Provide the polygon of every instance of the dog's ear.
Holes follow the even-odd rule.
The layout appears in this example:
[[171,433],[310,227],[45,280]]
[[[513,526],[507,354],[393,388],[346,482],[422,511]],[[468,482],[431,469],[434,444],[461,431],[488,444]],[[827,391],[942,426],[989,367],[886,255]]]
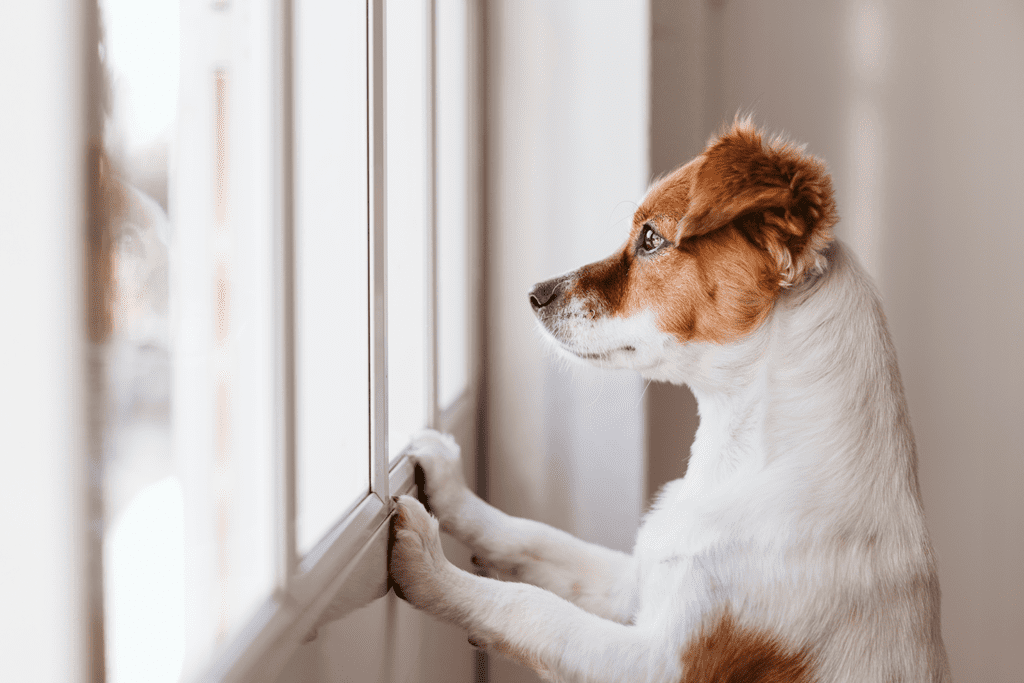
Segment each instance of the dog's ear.
[[831,228],[837,221],[831,181],[823,162],[805,153],[803,148],[782,140],[763,141],[762,136],[748,120],[737,120],[732,128],[710,143],[702,156],[691,186],[690,202],[679,226],[679,234],[684,237],[700,235],[732,223],[742,230],[756,244],[770,253],[778,265],[781,287],[798,283],[809,270],[822,268],[825,260],[821,253],[833,238]]

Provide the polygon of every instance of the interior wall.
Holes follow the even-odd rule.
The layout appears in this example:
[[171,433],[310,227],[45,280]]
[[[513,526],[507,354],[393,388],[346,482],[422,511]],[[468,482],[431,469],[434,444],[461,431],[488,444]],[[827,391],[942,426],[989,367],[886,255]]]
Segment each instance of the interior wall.
[[[1016,681],[1021,677],[1014,653],[1024,636],[1024,595],[1019,586],[1024,558],[1024,438],[1018,425],[1024,410],[1024,305],[1020,296],[1024,288],[1024,221],[1016,204],[1024,184],[1024,129],[1016,122],[1024,106],[1024,5],[1009,0],[943,1],[847,0],[843,2],[730,0],[726,2],[653,0],[655,62],[652,66],[652,165],[660,171],[658,150],[674,150],[683,162],[703,138],[740,111],[753,112],[759,125],[787,133],[830,163],[841,217],[836,233],[850,244],[880,284],[899,358],[918,444],[921,486],[943,587],[943,629],[955,680]],[[665,133],[664,105],[675,108],[684,131]],[[652,428],[652,462],[663,455]],[[698,138],[689,130],[703,117],[705,129]],[[670,394],[681,410],[685,395]],[[672,73],[677,62],[687,73]]]
[[[593,542],[631,551],[643,504],[643,387],[636,374],[601,371],[562,360],[542,341],[526,294],[535,283],[609,255],[625,241],[629,218],[648,181],[647,159],[649,26],[646,4],[623,0],[613,2],[496,0],[488,6],[488,223],[488,333],[487,478],[490,501],[509,513],[547,522]],[[490,658],[492,681],[535,680],[527,670],[496,656]]]

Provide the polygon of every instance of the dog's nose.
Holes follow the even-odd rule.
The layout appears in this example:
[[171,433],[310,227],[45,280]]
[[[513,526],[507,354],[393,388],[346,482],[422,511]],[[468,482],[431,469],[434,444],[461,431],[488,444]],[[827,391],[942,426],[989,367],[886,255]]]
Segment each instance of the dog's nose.
[[530,303],[534,310],[538,311],[556,300],[565,288],[566,280],[564,277],[560,277],[536,284],[529,294]]

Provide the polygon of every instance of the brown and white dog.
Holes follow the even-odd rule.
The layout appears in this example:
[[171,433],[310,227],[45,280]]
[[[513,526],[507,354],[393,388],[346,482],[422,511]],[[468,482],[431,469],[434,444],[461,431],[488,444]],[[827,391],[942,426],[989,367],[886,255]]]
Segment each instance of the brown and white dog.
[[[918,488],[915,447],[893,348],[875,287],[830,229],[837,222],[830,179],[823,163],[786,141],[765,139],[748,121],[738,121],[697,158],[654,184],[636,211],[627,243],[611,257],[536,286],[529,296],[544,331],[563,352],[604,367],[637,369],[645,378],[688,384],[699,401],[700,423],[685,478],[667,484],[641,527],[632,556],[598,547],[536,522],[509,517],[474,496],[462,480],[458,446],[436,431],[417,438],[409,453],[425,472],[425,495],[436,520],[412,497],[398,498],[391,572],[397,587],[413,605],[468,629],[471,640],[522,661],[553,681],[932,683],[950,680],[940,629],[938,584]],[[504,581],[472,575],[449,564],[441,551],[439,527],[464,541]]]

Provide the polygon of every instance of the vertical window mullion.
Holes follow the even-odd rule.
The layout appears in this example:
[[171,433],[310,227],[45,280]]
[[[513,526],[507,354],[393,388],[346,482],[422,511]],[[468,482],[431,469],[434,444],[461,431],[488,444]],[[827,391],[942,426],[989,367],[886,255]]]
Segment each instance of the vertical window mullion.
[[367,66],[368,70],[368,120],[369,130],[368,171],[369,175],[370,285],[369,313],[370,317],[370,420],[370,479],[371,491],[377,494],[386,504],[390,504],[388,475],[387,356],[387,246],[385,143],[386,108],[384,0],[368,0]]
[[437,279],[438,249],[437,154],[437,60],[436,56],[437,14],[436,0],[429,0],[428,41],[427,57],[429,73],[428,82],[429,141],[428,146],[428,192],[430,207],[428,225],[428,276],[427,289],[428,293],[427,338],[428,362],[428,394],[427,399],[429,427],[440,428],[440,413],[438,359],[439,354],[438,331],[438,296]]
[[470,238],[470,201],[468,155],[469,143],[468,76],[467,61],[469,8],[465,2],[436,3],[434,52],[435,70],[435,136],[436,270],[437,278],[435,283],[437,354],[437,402],[441,411],[446,411],[464,395],[471,382],[469,367],[470,349],[468,331],[473,312],[468,294],[470,290],[468,242]]
[[277,587],[279,592],[287,591],[298,568],[297,530],[296,449],[295,305],[294,192],[294,54],[293,0],[279,0],[277,12],[281,24],[274,37],[278,69],[275,87],[276,131],[280,141],[275,146],[275,189],[277,196],[277,250],[275,279],[279,283],[277,304],[278,382],[277,436],[276,453],[277,461]]

